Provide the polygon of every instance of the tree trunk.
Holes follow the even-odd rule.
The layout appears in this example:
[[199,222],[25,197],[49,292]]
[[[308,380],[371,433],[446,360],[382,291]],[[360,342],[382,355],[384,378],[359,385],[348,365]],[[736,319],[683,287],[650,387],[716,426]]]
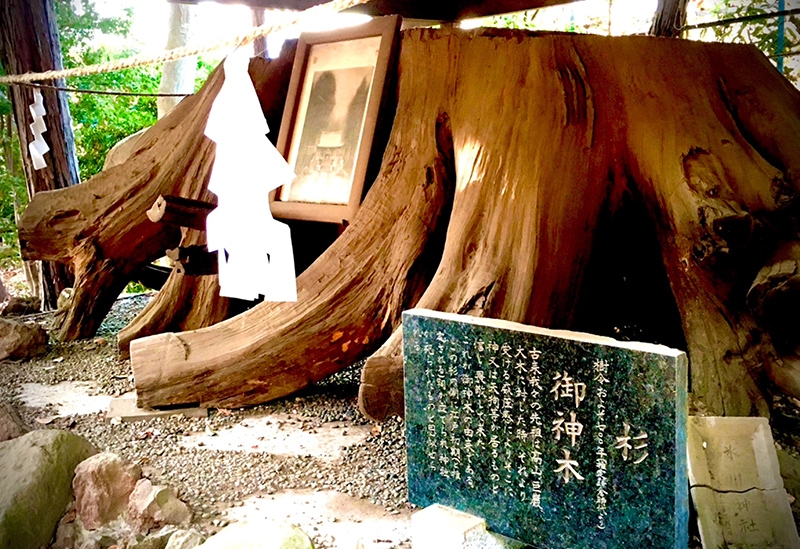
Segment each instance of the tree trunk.
[[649,35],[674,38],[680,38],[682,34],[682,29],[686,25],[688,0],[658,0],[658,4],[651,27],[649,31]]
[[[381,172],[352,224],[324,255],[298,278],[299,300],[296,304],[263,304],[228,321],[198,331],[159,335],[132,342],[132,362],[140,403],[152,406],[199,402],[207,406],[237,406],[262,402],[289,394],[375,350],[397,323],[401,309],[411,306],[506,319],[552,328],[581,329],[580,318],[591,318],[611,336],[619,329],[605,308],[578,315],[587,284],[586,271],[602,225],[631,203],[641,206],[644,222],[629,232],[652,231],[662,259],[650,279],[666,278],[671,288],[690,357],[695,405],[717,415],[768,414],[763,373],[791,393],[792,357],[779,354],[745,305],[747,290],[781,241],[796,241],[800,154],[800,96],[753,47],[634,37],[610,38],[574,35],[532,35],[517,31],[411,30],[403,34],[397,114]],[[385,364],[385,395],[397,394],[399,370]],[[427,273],[438,264],[439,235],[446,225],[446,243],[434,278],[426,288]],[[380,354],[396,356],[398,336]],[[455,182],[455,199],[449,216],[449,190]],[[665,315],[644,306],[648,317]],[[631,296],[617,295],[620,304]]]
[[[78,167],[74,149],[74,142],[66,94],[48,89],[41,89],[46,111],[45,122],[47,129],[44,137],[50,147],[50,153],[45,155],[47,166],[40,170],[34,170],[27,147],[34,137],[29,125],[32,121],[27,107],[33,102],[33,88],[20,86],[10,86],[10,95],[17,126],[25,174],[30,199],[38,192],[64,188],[79,183]],[[61,55],[53,0],[7,0],[0,4],[0,62],[7,73],[11,74],[62,69]],[[72,278],[68,270],[62,265],[46,262],[41,265],[41,299],[43,310],[56,309],[59,292],[72,284]],[[64,86],[63,79],[54,83]]]
[[[159,89],[159,93],[167,94],[178,93],[193,93],[195,86],[195,79],[197,64],[197,56],[192,56],[164,63]],[[165,46],[166,50],[186,46],[190,40],[192,22],[196,8],[189,5],[170,3],[170,9],[168,38]],[[158,119],[162,118],[173,109],[183,99],[180,97],[157,97]]]

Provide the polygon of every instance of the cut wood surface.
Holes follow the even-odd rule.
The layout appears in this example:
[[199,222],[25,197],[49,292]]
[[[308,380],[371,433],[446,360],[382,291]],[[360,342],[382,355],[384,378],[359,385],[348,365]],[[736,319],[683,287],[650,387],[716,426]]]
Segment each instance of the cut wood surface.
[[[181,241],[181,229],[150,221],[146,214],[160,195],[210,201],[214,197],[205,191],[214,157],[214,143],[204,136],[207,115],[224,77],[222,70],[215,70],[197,94],[187,97],[171,112],[138,138],[127,160],[101,172],[83,184],[66,189],[37,194],[26,209],[19,228],[21,250],[24,258],[53,260],[70,264],[76,277],[73,303],[58,334],[59,339],[67,341],[92,336],[115,300],[138,268],[164,255],[166,250],[178,246]],[[291,60],[273,64],[259,57],[251,63],[251,78],[260,82],[274,73],[286,75],[276,79],[275,86],[278,94],[284,78],[287,82]],[[172,327],[171,319],[163,318],[160,323]],[[167,317],[174,315],[172,305]]]
[[[754,47],[651,38],[528,34],[517,31],[426,30],[404,32],[400,59],[399,106],[381,172],[353,223],[326,252],[298,278],[298,303],[264,304],[232,319],[197,331],[153,336],[132,342],[132,363],[140,404],[156,406],[195,402],[208,406],[242,406],[288,395],[376,350],[398,323],[400,311],[410,306],[505,319],[552,328],[580,329],[576,314],[599,222],[629,201],[641,204],[657,240],[689,352],[695,406],[715,415],[768,414],[764,374],[790,392],[781,359],[768,337],[764,339],[745,299],[754,277],[783,241],[796,240],[800,155],[800,96]],[[763,368],[769,357],[778,357],[771,368]],[[428,285],[429,270],[439,267]],[[441,232],[447,231],[443,253]]]

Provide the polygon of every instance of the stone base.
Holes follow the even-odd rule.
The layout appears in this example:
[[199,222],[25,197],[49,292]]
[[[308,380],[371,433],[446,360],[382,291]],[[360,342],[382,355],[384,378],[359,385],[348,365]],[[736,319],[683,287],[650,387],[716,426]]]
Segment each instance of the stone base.
[[137,397],[134,391],[111,400],[107,414],[107,419],[118,418],[125,422],[132,422],[159,417],[166,417],[178,414],[188,417],[203,418],[208,417],[208,409],[199,407],[173,408],[165,410],[146,409],[137,407]]
[[486,521],[479,517],[440,505],[434,504],[412,515],[411,522],[412,549],[521,549],[527,546],[523,543],[501,535],[490,532],[486,529]]

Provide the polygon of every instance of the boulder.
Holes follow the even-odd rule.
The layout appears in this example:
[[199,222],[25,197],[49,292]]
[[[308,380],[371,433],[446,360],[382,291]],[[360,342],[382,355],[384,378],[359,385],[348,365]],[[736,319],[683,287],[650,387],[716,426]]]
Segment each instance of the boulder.
[[93,530],[115,519],[127,510],[129,497],[141,476],[141,467],[126,462],[116,454],[105,452],[93,456],[82,462],[76,468],[73,483],[76,511],[86,529]]
[[141,536],[136,540],[128,540],[128,542],[124,544],[127,549],[165,549],[170,540],[177,530],[173,525],[167,525],[159,530],[151,533],[145,536]]
[[245,521],[232,524],[224,528],[218,533],[199,546],[200,549],[313,549],[313,544],[308,536],[299,528],[290,524],[276,521],[259,520],[257,521]]
[[14,408],[8,402],[0,402],[0,443],[26,434],[29,430],[22,421]]
[[170,538],[165,549],[193,549],[199,546],[205,541],[205,537],[200,534],[193,531],[185,530],[177,530]]
[[134,527],[140,531],[147,531],[156,527],[171,524],[175,525],[188,523],[192,516],[191,510],[184,502],[180,501],[171,489],[165,486],[153,486],[149,479],[141,479],[137,483],[129,498],[128,507],[129,520]]
[[76,465],[95,453],[95,449],[89,441],[82,437],[65,431],[49,430],[38,430],[6,442],[0,442],[0,533],[0,548],[36,548],[49,545],[57,524],[72,500],[71,485]]
[[13,296],[9,300],[4,309],[0,312],[0,316],[19,316],[37,313],[40,311],[41,307],[40,299],[36,297],[26,296],[25,297]]
[[46,350],[48,336],[45,330],[36,324],[28,324],[6,319],[0,319],[0,359],[25,360],[43,354]]

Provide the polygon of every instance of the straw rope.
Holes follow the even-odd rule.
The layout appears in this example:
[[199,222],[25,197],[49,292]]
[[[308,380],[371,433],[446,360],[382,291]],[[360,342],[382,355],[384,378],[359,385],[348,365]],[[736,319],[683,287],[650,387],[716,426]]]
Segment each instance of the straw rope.
[[327,14],[332,10],[338,12],[365,3],[370,0],[334,0],[327,3],[311,7],[301,12],[282,12],[278,15],[279,21],[253,28],[249,31],[209,45],[194,47],[181,47],[165,51],[155,55],[147,56],[141,55],[99,64],[62,70],[54,70],[37,73],[29,73],[13,75],[0,76],[0,84],[8,84],[50,80],[110,72],[152,64],[171,61],[200,54],[243,45],[256,39],[278,31],[287,29],[300,23],[305,19],[318,14]]

